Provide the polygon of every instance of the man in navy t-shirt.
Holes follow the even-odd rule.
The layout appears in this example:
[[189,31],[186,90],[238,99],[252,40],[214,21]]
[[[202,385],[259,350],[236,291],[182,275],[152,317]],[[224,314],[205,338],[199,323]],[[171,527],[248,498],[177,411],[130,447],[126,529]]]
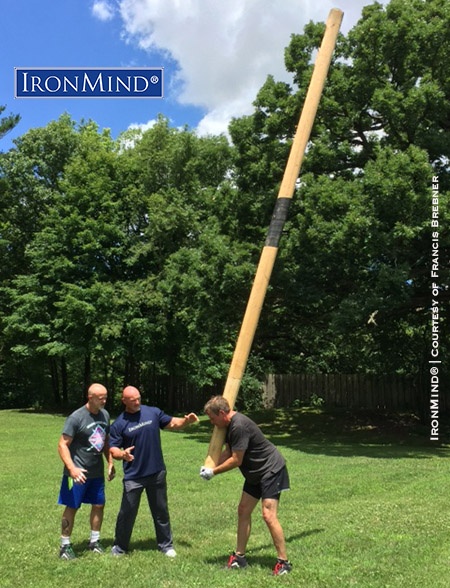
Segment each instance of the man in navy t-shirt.
[[110,452],[114,459],[123,460],[123,492],[122,501],[116,524],[114,544],[112,548],[112,555],[122,555],[127,552],[136,517],[138,512],[142,491],[146,491],[148,501],[155,528],[158,549],[169,557],[175,557],[167,499],[166,469],[161,447],[160,430],[179,430],[190,424],[198,421],[198,417],[193,412],[182,418],[169,416],[157,407],[142,405],[139,389],[128,385],[123,391],[122,399],[125,409],[114,422],[110,430]]

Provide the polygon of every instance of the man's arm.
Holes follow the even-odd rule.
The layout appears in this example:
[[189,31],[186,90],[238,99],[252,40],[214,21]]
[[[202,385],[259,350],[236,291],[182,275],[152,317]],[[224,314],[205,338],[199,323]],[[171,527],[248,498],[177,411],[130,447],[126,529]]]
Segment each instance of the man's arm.
[[218,474],[224,473],[241,466],[245,453],[245,451],[233,450],[232,452],[227,445],[227,449],[222,452],[219,462],[217,466],[213,468],[203,466],[200,470],[200,475],[204,480],[209,480],[213,477]]
[[103,454],[107,462],[108,466],[108,475],[107,477],[108,481],[112,481],[114,478],[116,473],[112,455],[111,454],[109,443],[109,435],[108,435],[105,440],[105,444],[103,450]]
[[64,464],[68,471],[71,478],[78,482],[85,483],[86,479],[85,472],[86,474],[87,470],[76,466],[72,459],[70,451],[70,446],[73,440],[73,438],[65,434],[62,434],[59,440],[58,447],[58,452]]
[[132,451],[134,450],[135,446],[131,446],[125,449],[122,449],[124,442],[123,436],[120,430],[120,427],[117,427],[118,420],[116,420],[111,427],[110,431],[109,440],[109,452],[112,459],[130,462],[134,460],[134,455],[132,455]]
[[195,413],[190,413],[183,418],[177,417],[173,417],[166,427],[164,427],[164,430],[179,430],[193,423],[198,422],[199,419]]
[[110,454],[113,459],[125,461],[130,462],[134,460],[134,457],[131,452],[134,450],[135,446],[132,446],[125,449],[122,449],[118,447],[110,447],[109,452],[110,450]]
[[[245,453],[245,451],[241,451],[233,450],[234,451],[228,451],[229,455],[230,456],[223,460],[221,459],[216,467],[212,468],[214,475],[221,474],[241,466]],[[227,452],[225,451],[222,455],[223,455]]]

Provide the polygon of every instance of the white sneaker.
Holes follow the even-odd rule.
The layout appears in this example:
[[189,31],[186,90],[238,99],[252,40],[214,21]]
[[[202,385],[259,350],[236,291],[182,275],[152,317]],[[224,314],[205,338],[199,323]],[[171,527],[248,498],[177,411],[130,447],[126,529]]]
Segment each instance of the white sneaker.
[[126,555],[126,552],[121,548],[117,545],[113,545],[111,549],[111,555],[116,556],[122,556]]
[[175,558],[177,554],[175,550],[172,547],[165,552],[164,553],[167,557],[174,558]]

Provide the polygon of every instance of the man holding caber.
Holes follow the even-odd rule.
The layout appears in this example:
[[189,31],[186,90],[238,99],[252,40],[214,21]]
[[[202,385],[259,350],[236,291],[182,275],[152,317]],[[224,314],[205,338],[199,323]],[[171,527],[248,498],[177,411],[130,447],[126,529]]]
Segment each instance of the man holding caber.
[[200,476],[207,481],[217,475],[239,467],[245,479],[242,495],[238,508],[237,548],[230,557],[228,563],[229,568],[244,568],[248,565],[245,555],[248,540],[250,536],[252,513],[260,498],[262,502],[262,516],[270,532],[277,554],[277,560],[273,571],[273,575],[283,575],[291,572],[292,566],[287,557],[284,533],[277,515],[281,492],[289,489],[289,476],[284,458],[274,445],[265,437],[259,427],[248,417],[231,409],[227,400],[222,396],[215,396],[206,403],[204,410],[212,424],[220,428],[226,428],[226,447],[221,456],[218,465],[213,468],[201,467]]

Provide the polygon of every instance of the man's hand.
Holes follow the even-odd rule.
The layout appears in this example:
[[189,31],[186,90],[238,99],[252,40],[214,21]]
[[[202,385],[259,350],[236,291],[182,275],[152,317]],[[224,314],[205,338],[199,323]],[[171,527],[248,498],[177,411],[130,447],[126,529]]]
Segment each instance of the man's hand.
[[186,423],[190,425],[191,424],[198,422],[199,422],[199,420],[198,416],[194,413],[190,413],[184,417],[186,421]]
[[209,480],[214,476],[214,472],[212,468],[208,468],[204,466],[202,466],[200,470],[200,476],[205,480]]
[[108,481],[112,481],[115,477],[116,473],[114,464],[112,463],[110,464],[108,464],[108,474],[107,479]]
[[123,450],[122,456],[122,460],[128,462],[130,462],[134,460],[134,456],[131,452],[134,450],[135,446],[131,446]]
[[74,467],[70,472],[70,477],[77,483],[83,484],[85,483],[87,478],[86,479],[85,473],[87,473],[87,470],[82,468]]

